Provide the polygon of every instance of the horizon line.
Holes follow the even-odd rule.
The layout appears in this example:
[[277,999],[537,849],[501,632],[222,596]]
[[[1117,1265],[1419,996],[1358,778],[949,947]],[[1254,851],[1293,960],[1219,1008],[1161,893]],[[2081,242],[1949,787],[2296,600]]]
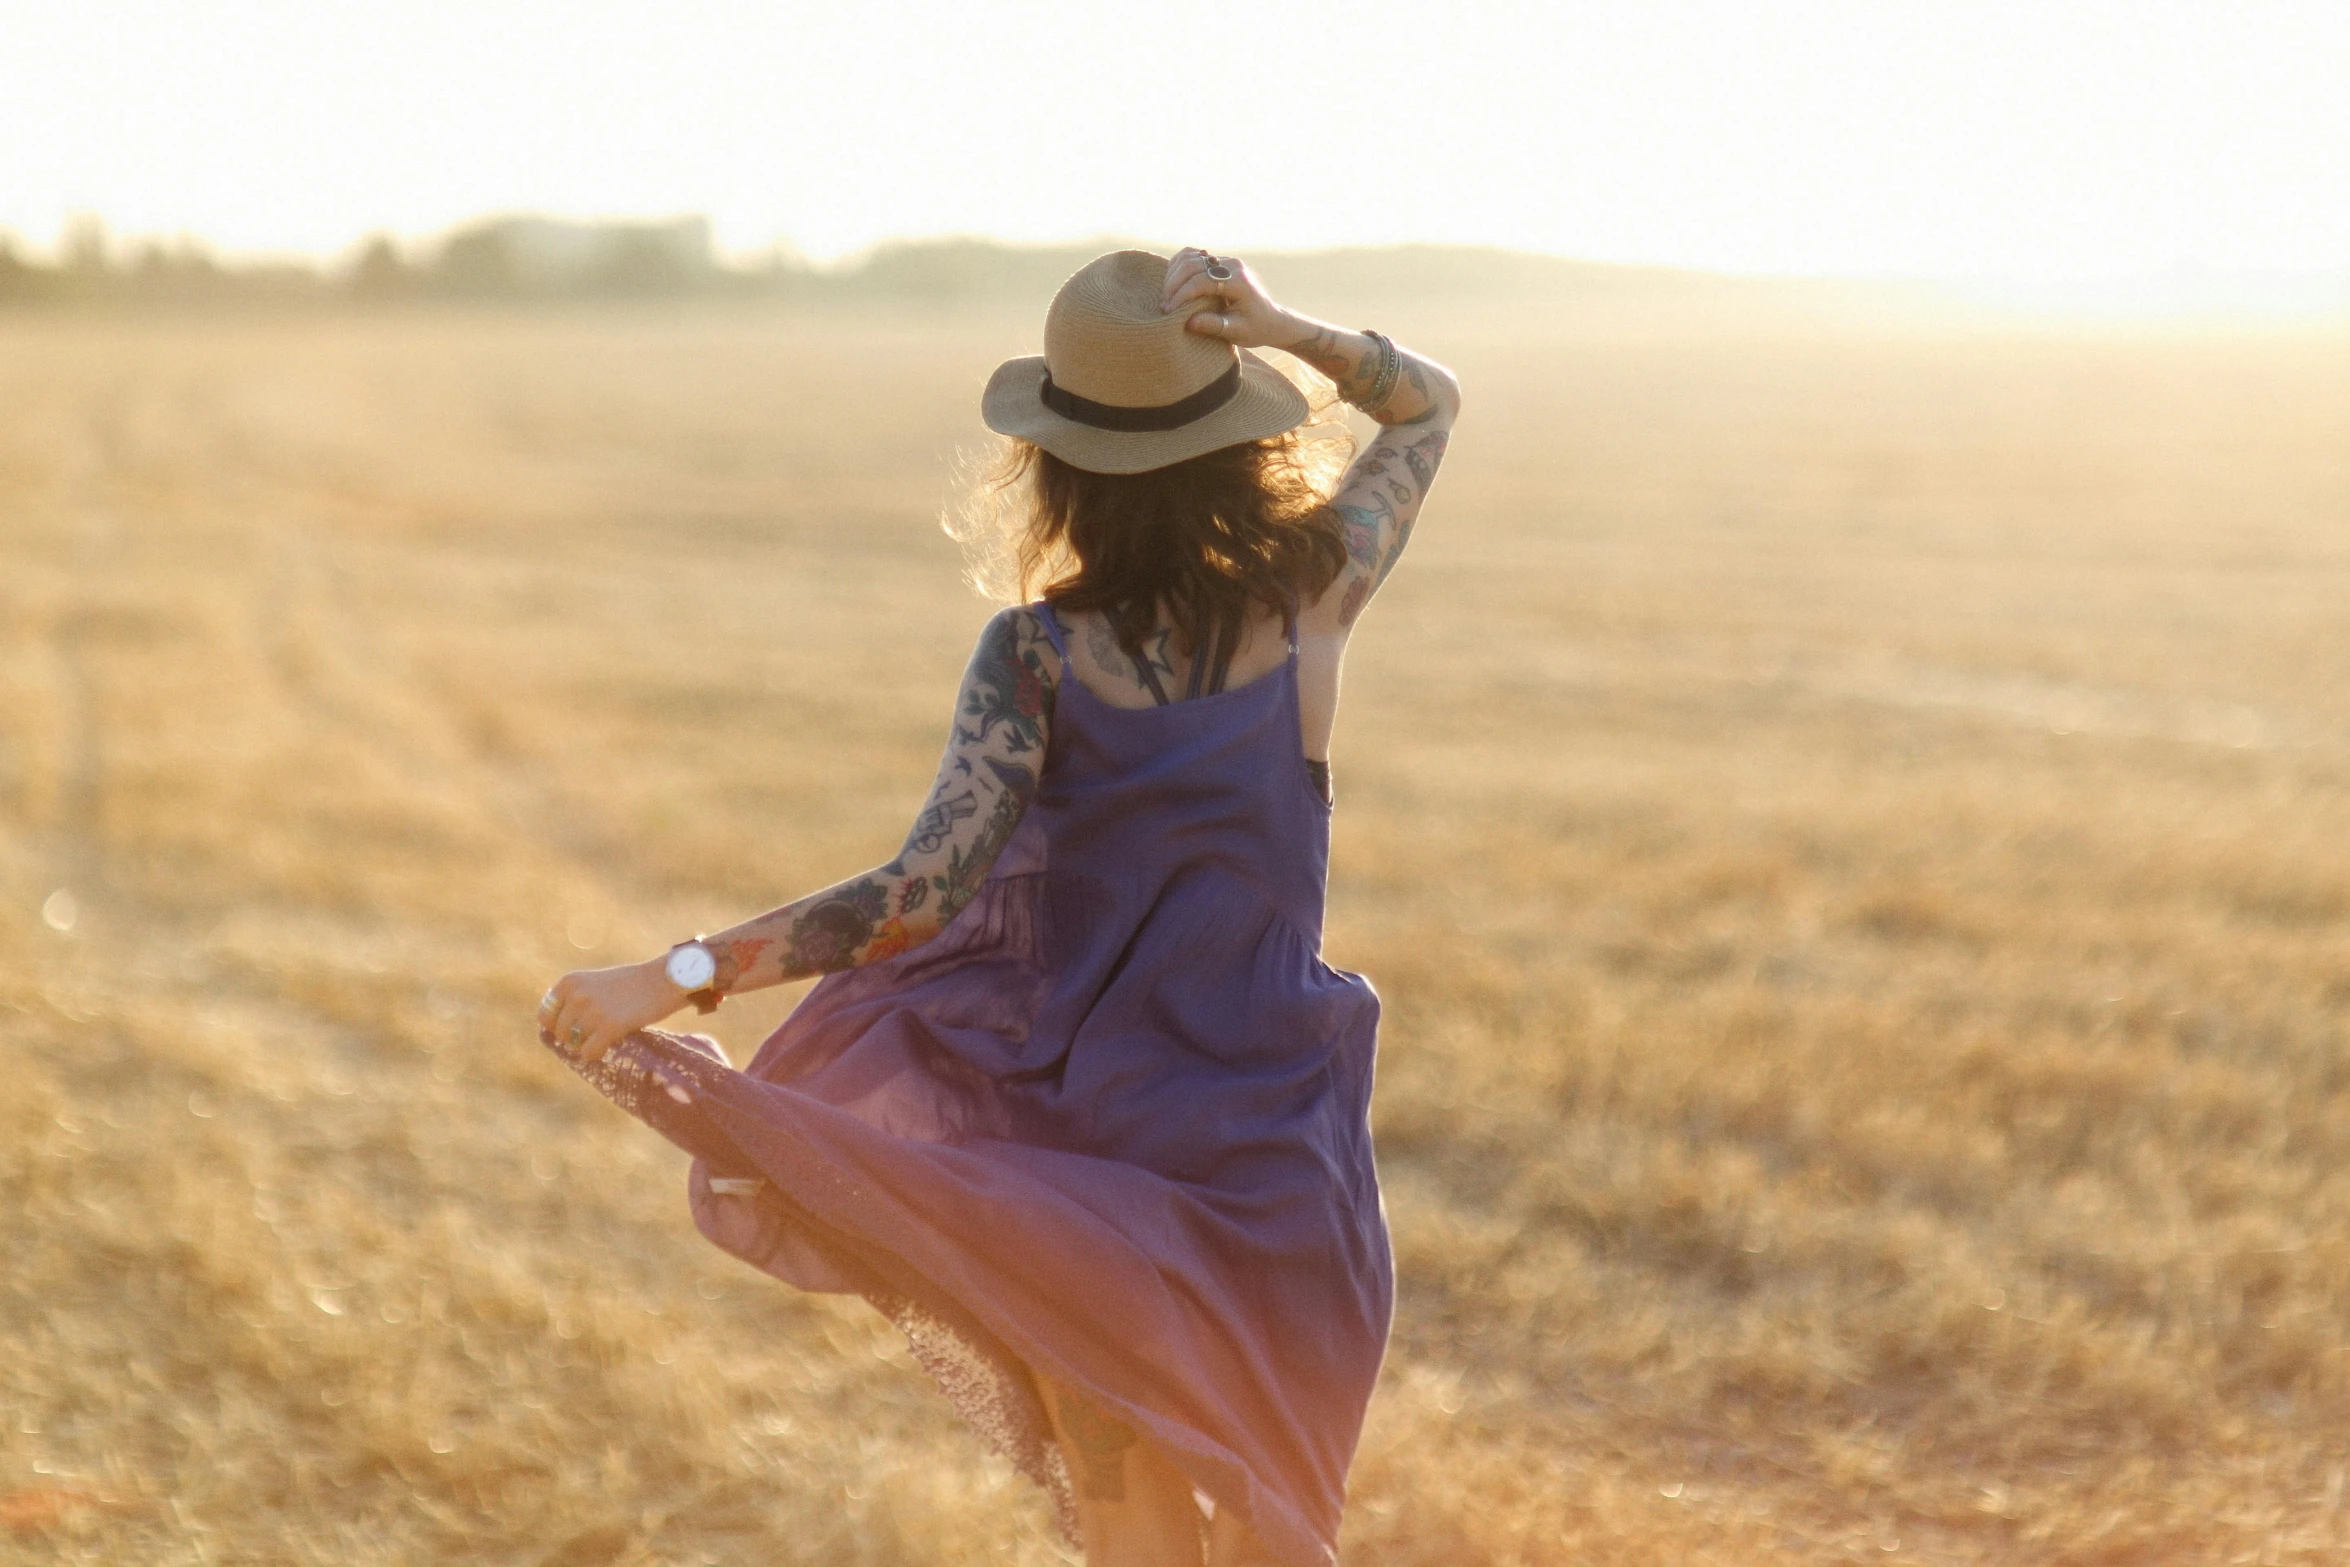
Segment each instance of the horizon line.
[[[1677,274],[1696,279],[1798,284],[1911,286],[1960,291],[2077,293],[2110,285],[2188,287],[2290,283],[2350,287],[2350,259],[2312,267],[2229,267],[2175,264],[2033,273],[2015,269],[1937,272],[1878,268],[1752,269],[1693,261],[1603,256],[1479,239],[1416,238],[1232,247],[1235,254],[1285,258],[1416,250],[1481,253],[1597,269]],[[371,227],[338,245],[323,249],[223,247],[191,229],[170,232],[117,230],[96,210],[70,214],[54,239],[44,245],[11,223],[0,221],[0,252],[53,267],[66,266],[80,232],[102,235],[107,263],[120,266],[149,254],[211,262],[227,270],[309,269],[330,276],[354,266],[380,239],[407,263],[428,259],[457,235],[507,222],[535,221],[586,228],[658,228],[684,223],[712,224],[708,213],[689,208],[657,213],[582,213],[535,205],[486,210],[418,234]],[[1107,231],[1045,240],[949,229],[884,236],[856,248],[821,255],[804,250],[784,234],[755,246],[721,246],[711,237],[711,259],[731,271],[785,265],[822,274],[851,273],[884,252],[968,243],[1014,252],[1076,251],[1088,246],[1156,247],[1150,239]]]

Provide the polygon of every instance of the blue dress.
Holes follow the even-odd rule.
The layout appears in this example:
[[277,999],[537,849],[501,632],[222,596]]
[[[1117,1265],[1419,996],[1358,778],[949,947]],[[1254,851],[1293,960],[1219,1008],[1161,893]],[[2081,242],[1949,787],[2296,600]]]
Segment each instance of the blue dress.
[[1283,666],[1243,686],[1163,706],[1128,710],[1101,700],[1077,680],[1050,606],[1037,605],[1062,668],[1039,790],[977,896],[927,945],[820,981],[740,1072],[705,1037],[642,1030],[581,1074],[696,1156],[689,1189],[697,1226],[716,1244],[798,1288],[861,1293],[905,1329],[920,1361],[984,1437],[1052,1495],[1075,1540],[1069,1481],[1030,1370],[1073,1386],[1157,1442],[1218,1507],[1236,1510],[1280,1562],[1311,1567],[1334,1561],[1345,1482],[1390,1325],[1394,1275],[1367,1123],[1379,1002],[1367,982],[1320,959],[1330,811],[1301,751],[1295,631]]

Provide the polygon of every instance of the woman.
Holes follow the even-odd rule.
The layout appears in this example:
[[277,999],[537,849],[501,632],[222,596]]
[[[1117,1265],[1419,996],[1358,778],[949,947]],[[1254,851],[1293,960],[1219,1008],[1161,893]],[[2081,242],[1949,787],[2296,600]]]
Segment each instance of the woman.
[[[541,1032],[588,1080],[696,1155],[690,1189],[697,1223],[714,1242],[797,1287],[862,1293],[907,1330],[916,1354],[982,1434],[1049,1491],[1095,1567],[1334,1561],[1344,1482],[1388,1331],[1393,1276],[1366,1128],[1377,1003],[1368,984],[1319,960],[1330,801],[1327,754],[1347,636],[1407,542],[1459,408],[1453,377],[1383,338],[1309,320],[1278,306],[1239,260],[1186,249],[1171,261],[1134,250],[1101,257],[1068,279],[1047,313],[1044,355],[1005,363],[983,394],[985,420],[1009,439],[1002,481],[1026,498],[1017,545],[1024,583],[1050,567],[1042,598],[991,620],[964,677],[939,778],[896,859],[760,917],[636,965],[564,975],[541,1003]],[[1301,435],[1307,400],[1252,347],[1297,354],[1382,427],[1327,500],[1314,488]],[[707,1039],[649,1029],[686,1002],[826,974],[741,1073]]]

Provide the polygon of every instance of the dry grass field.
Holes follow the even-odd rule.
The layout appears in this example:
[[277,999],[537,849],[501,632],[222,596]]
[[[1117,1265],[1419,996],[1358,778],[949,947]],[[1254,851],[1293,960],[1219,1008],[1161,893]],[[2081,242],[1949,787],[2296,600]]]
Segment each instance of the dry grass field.
[[[1339,728],[1330,957],[1373,978],[1387,1003],[1375,1124],[1401,1278],[1397,1329],[1354,1477],[1350,1564],[2319,1563],[2350,1552],[2350,341],[1785,331],[1436,318],[1392,307],[1377,321],[1460,369],[1471,406],[1414,553],[1362,627]],[[985,369],[1031,341],[1034,319],[824,318],[719,310],[0,322],[0,1558],[78,1564],[1039,1564],[1067,1562],[1040,1501],[979,1449],[865,1306],[787,1293],[701,1242],[684,1213],[681,1156],[586,1092],[534,1042],[529,1008],[549,977],[762,909],[892,853],[929,780],[955,676],[985,614],[935,522]],[[720,1014],[738,1059],[790,1003],[770,992]]]

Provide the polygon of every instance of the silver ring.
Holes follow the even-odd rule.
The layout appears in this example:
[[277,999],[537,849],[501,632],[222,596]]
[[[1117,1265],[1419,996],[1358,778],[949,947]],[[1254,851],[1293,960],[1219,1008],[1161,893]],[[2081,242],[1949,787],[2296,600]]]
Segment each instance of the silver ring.
[[582,1043],[586,1031],[582,1025],[574,1024],[567,1032],[567,1042],[571,1047],[576,1048]]
[[552,1012],[559,1008],[559,1000],[554,990],[550,989],[541,999],[538,1010],[542,1013]]
[[1230,268],[1210,256],[1206,268],[1206,274],[1210,279],[1221,282],[1230,280],[1234,275]]

